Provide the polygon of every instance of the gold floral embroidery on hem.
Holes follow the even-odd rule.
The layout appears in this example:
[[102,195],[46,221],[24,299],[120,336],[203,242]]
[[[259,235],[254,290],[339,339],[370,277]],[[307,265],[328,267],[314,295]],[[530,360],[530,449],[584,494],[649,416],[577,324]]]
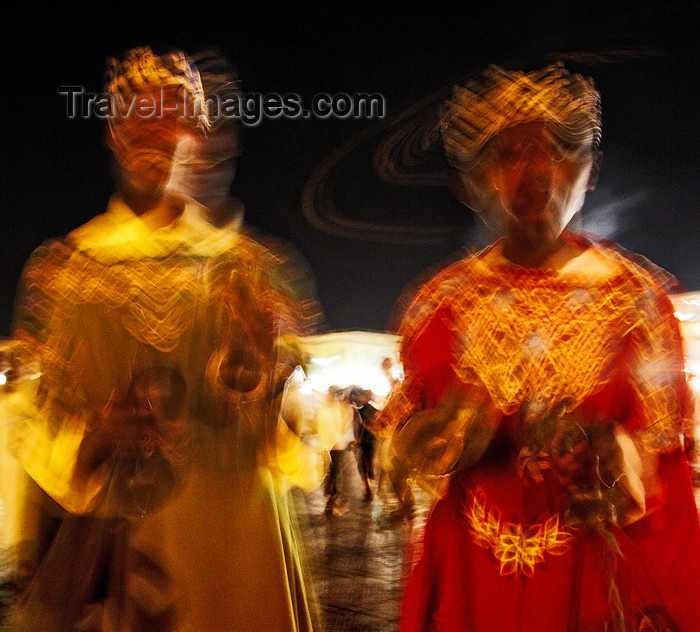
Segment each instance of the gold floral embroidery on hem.
[[560,525],[559,515],[551,516],[546,522],[527,525],[503,521],[496,510],[487,510],[486,501],[475,494],[471,494],[472,504],[465,512],[474,543],[485,549],[491,549],[495,556],[500,562],[500,574],[504,576],[513,574],[533,577],[536,563],[544,561],[544,554],[562,555],[570,549],[570,542],[574,535]]

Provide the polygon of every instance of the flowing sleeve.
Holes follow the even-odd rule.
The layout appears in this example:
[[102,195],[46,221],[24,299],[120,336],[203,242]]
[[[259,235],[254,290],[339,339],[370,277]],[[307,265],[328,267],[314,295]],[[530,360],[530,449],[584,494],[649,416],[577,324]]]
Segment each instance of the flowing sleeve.
[[381,436],[387,436],[400,429],[413,414],[437,405],[447,386],[455,382],[453,342],[454,333],[450,327],[449,312],[445,306],[438,306],[426,321],[418,324],[407,323],[402,332],[401,358],[404,368],[405,379],[394,386],[384,407],[376,417],[372,427],[373,432]]
[[34,481],[52,498],[64,508],[77,514],[93,511],[99,503],[109,477],[108,462],[88,473],[78,466],[78,457],[83,439],[93,426],[95,416],[105,403],[95,398],[95,392],[85,388],[95,359],[87,341],[85,314],[70,297],[70,288],[77,278],[72,278],[70,270],[71,249],[66,243],[56,242],[39,249],[32,257],[25,269],[20,286],[15,322],[15,336],[25,363],[36,362],[40,372],[39,379],[24,381],[18,385],[6,407],[6,421],[9,425],[10,449]]
[[[616,261],[623,266],[624,272],[614,278],[610,290],[625,299],[621,304],[625,316],[620,322],[620,344],[616,345],[616,356],[606,382],[587,400],[598,417],[614,421],[616,447],[607,453],[617,487],[635,502],[618,513],[622,523],[629,524],[657,514],[656,519],[665,511],[679,484],[692,490],[682,447],[691,417],[689,392],[685,378],[682,345],[679,328],[670,299],[653,276],[626,258],[617,257]],[[671,461],[687,471],[680,477],[669,477],[666,466]]]
[[[398,330],[400,337],[400,353],[404,371],[405,379],[394,386],[384,407],[373,423],[373,432],[388,437],[401,428],[413,414],[436,407],[447,393],[465,385],[470,378],[456,371],[461,332],[459,323],[468,317],[454,311],[462,308],[460,302],[463,292],[463,284],[477,281],[472,272],[474,257],[468,256],[445,268],[422,285],[409,302],[405,295],[411,293],[411,289],[399,300],[398,305],[406,305]],[[472,385],[482,385],[475,375]]]
[[633,404],[630,416],[626,424],[627,429],[635,433],[646,450],[657,453],[671,453],[680,447],[685,434],[689,433],[692,426],[691,398],[684,372],[684,360],[680,330],[671,301],[660,287],[648,285],[642,287],[635,302],[638,318],[629,334],[630,349],[628,367]]
[[435,366],[442,366],[444,370],[449,364],[449,358],[444,355],[449,346],[448,340],[450,336],[438,292],[431,289],[437,282],[433,279],[422,286],[409,302],[406,298],[406,291],[397,304],[403,304],[403,314],[397,328],[400,339],[400,356],[404,371],[404,379],[394,383],[383,407],[373,420],[371,430],[378,437],[388,438],[401,429],[412,415],[426,408],[426,379],[435,384],[434,375],[431,369]]
[[457,269],[447,269],[423,287],[409,308],[401,326],[401,355],[406,378],[393,389],[384,408],[371,428],[381,436],[391,438],[385,457],[387,469],[395,471],[397,478],[410,478],[438,497],[445,490],[444,484],[456,469],[472,465],[479,459],[492,440],[502,415],[493,403],[484,385],[474,376],[460,374],[457,370],[457,354],[460,348],[460,318],[456,317],[455,310],[461,306],[459,289],[463,276],[463,267],[469,265],[469,260],[463,260]]
[[662,289],[650,283],[645,285],[637,300],[638,323],[630,333],[631,350],[628,370],[633,402],[630,416],[624,425],[634,439],[643,463],[643,480],[647,497],[646,515],[626,527],[625,531],[639,547],[672,617],[680,629],[692,629],[697,623],[697,606],[686,596],[700,592],[700,580],[697,570],[700,565],[700,526],[687,459],[682,446],[684,435],[688,433],[692,414],[690,392],[684,376],[681,337],[670,300]]
[[[275,433],[272,468],[278,475],[278,481],[282,490],[295,486],[308,491],[318,487],[322,482],[330,460],[328,449],[318,433],[313,422],[314,405],[309,396],[302,390],[307,361],[301,342],[303,336],[314,334],[321,319],[320,310],[312,292],[312,281],[309,270],[299,268],[300,259],[296,258],[292,273],[281,274],[279,251],[271,251],[277,265],[270,266],[266,275],[266,283],[269,287],[267,308],[273,315],[272,319],[278,332],[274,351],[276,384],[283,384]],[[285,255],[281,263],[290,261]]]
[[324,461],[309,431],[311,424],[311,407],[300,389],[303,378],[305,359],[300,342],[301,336],[309,333],[310,324],[296,294],[279,272],[277,265],[267,250],[251,241],[241,240],[239,256],[217,268],[212,300],[220,314],[220,342],[208,369],[208,380],[225,410],[218,414],[236,420],[240,428],[247,428],[249,445],[256,452],[258,460],[275,473],[281,486],[297,485],[307,489],[317,486]]

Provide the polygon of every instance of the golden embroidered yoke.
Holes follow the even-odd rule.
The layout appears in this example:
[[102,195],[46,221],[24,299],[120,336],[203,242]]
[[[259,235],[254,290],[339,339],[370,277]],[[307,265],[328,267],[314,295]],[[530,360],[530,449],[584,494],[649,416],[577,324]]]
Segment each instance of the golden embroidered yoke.
[[458,382],[485,387],[494,404],[505,416],[524,411],[529,418],[572,412],[613,384],[626,388],[631,399],[618,411],[607,401],[605,414],[614,414],[616,421],[625,423],[650,450],[671,450],[677,446],[687,413],[687,393],[682,381],[683,360],[679,344],[680,336],[670,301],[652,275],[615,250],[591,244],[577,267],[561,270],[523,268],[501,260],[496,264],[484,260],[490,249],[450,266],[419,290],[401,325],[403,361],[408,363],[408,378],[392,403],[404,402],[379,422],[384,427],[396,427],[405,421],[408,401],[414,410],[435,405],[445,387],[444,380],[434,380],[435,370],[444,378],[447,368]]

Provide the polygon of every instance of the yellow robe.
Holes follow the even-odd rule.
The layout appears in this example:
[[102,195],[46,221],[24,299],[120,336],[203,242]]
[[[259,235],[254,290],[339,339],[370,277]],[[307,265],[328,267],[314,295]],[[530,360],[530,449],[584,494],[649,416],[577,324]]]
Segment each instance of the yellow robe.
[[[246,631],[311,630],[314,618],[307,602],[300,549],[285,492],[295,473],[308,485],[318,482],[299,461],[312,454],[280,416],[282,375],[294,358],[292,338],[300,333],[298,306],[266,249],[237,232],[214,229],[199,217],[201,209],[189,202],[180,218],[167,227],[152,231],[115,195],[107,211],[62,240],[43,246],[32,256],[24,276],[16,327],[23,354],[40,359],[42,378],[19,385],[7,414],[14,454],[43,492],[65,511],[57,533],[16,615],[19,629],[62,631],[76,628],[91,630]],[[144,437],[135,457],[132,445],[87,469],[81,461],[81,449],[115,404],[132,401],[138,380],[163,388],[170,411],[166,423]],[[233,348],[258,378],[254,391],[233,390],[223,382],[219,368]]]

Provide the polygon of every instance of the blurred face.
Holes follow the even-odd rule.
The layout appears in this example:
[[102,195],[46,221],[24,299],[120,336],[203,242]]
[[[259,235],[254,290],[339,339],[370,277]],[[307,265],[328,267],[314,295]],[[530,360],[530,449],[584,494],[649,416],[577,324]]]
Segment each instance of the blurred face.
[[474,209],[485,214],[487,220],[508,237],[535,242],[556,240],[572,217],[582,206],[586,191],[591,188],[591,177],[594,161],[593,153],[588,145],[571,147],[566,145],[554,135],[544,122],[536,121],[520,124],[503,130],[490,141],[481,152],[479,162],[470,170],[461,175],[465,202]]
[[109,144],[126,177],[131,185],[144,193],[152,194],[163,190],[169,180],[173,167],[176,150],[187,130],[181,118],[174,111],[159,116],[145,117],[134,114],[110,126]]
[[238,131],[231,125],[213,133],[205,139],[195,138],[181,144],[177,163],[169,186],[190,196],[205,206],[213,207],[230,195],[230,189],[236,173],[236,156],[238,152]]

